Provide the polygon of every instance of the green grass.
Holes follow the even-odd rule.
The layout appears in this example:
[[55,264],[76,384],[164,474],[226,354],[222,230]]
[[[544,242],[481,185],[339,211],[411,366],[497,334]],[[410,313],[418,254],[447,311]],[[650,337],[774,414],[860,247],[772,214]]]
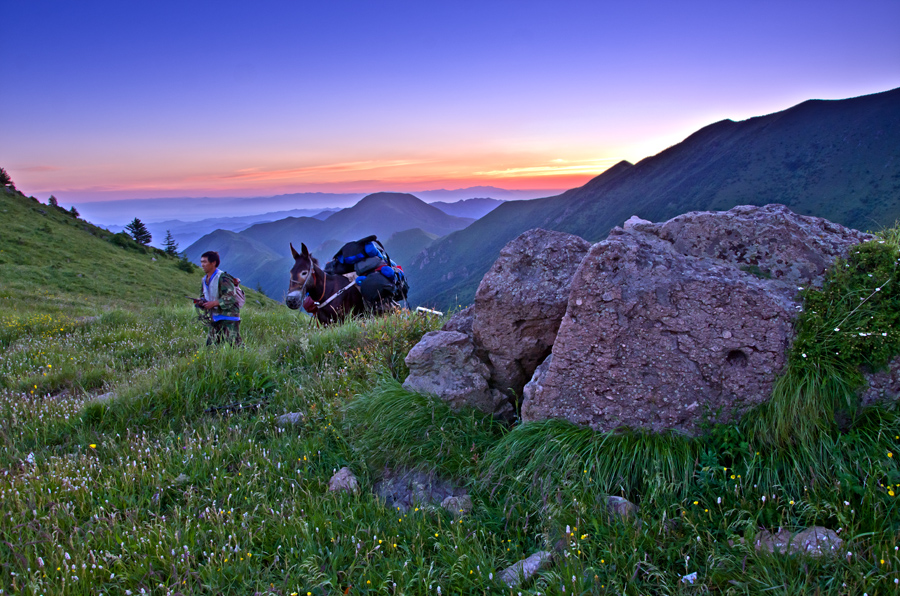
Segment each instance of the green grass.
[[[894,592],[900,579],[900,415],[895,406],[861,408],[850,398],[858,364],[877,366],[872,350],[854,348],[860,340],[880,342],[861,325],[883,323],[885,305],[869,298],[867,318],[847,319],[856,336],[828,334],[832,324],[803,327],[786,375],[779,383],[780,400],[733,425],[711,427],[703,437],[635,433],[601,434],[559,420],[504,426],[475,411],[453,411],[442,401],[403,390],[404,355],[425,332],[438,328],[442,320],[405,313],[322,328],[287,308],[249,304],[242,316],[243,348],[205,348],[205,331],[190,306],[177,301],[153,305],[115,297],[112,285],[105,294],[83,299],[74,315],[52,302],[16,299],[15,321],[7,317],[0,359],[0,594],[141,594],[438,594],[611,594],[884,594]],[[439,508],[390,509],[371,492],[385,466],[423,468],[467,488],[475,504],[472,514],[458,520]],[[819,559],[758,553],[750,544],[761,530],[797,530],[816,524],[832,528],[845,540],[839,557]],[[530,582],[512,591],[498,581],[499,572],[516,561],[557,544],[556,561]],[[329,477],[349,465],[361,480],[359,495],[328,493]],[[612,520],[605,510],[608,495],[623,495],[639,505],[639,520]],[[848,286],[837,282],[822,289],[836,309],[823,320],[844,317],[857,303],[842,300]],[[830,341],[842,341],[855,360],[824,359]],[[301,425],[279,428],[276,417],[291,411],[302,414]],[[79,294],[60,288],[65,303],[76,304]],[[840,425],[828,417],[843,408],[848,413]],[[804,343],[822,351],[813,365]],[[239,403],[260,406],[247,409],[214,409]],[[95,397],[108,391],[116,397],[100,404]],[[127,249],[110,245],[113,255],[128,256]],[[693,586],[681,577],[697,572]]]

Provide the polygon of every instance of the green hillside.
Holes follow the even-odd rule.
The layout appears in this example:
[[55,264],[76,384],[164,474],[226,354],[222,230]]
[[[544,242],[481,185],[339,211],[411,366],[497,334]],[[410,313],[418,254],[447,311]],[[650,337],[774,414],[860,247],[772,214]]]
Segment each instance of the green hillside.
[[419,253],[434,242],[439,236],[435,234],[431,234],[419,228],[397,232],[384,241],[384,246],[391,258],[405,268],[408,266]]
[[505,203],[469,227],[437,241],[409,269],[410,276],[418,280],[409,293],[412,301],[442,307],[471,302],[480,279],[496,258],[503,245],[526,230],[539,227],[573,233],[595,242],[603,239],[612,227],[620,225],[632,215],[659,222],[692,210],[726,210],[736,205],[782,203],[799,214],[819,216],[856,229],[873,230],[892,225],[900,216],[900,89],[878,94],[837,101],[810,100],[784,111],[739,122],[727,120],[703,128],[677,145],[633,165],[622,162],[581,187],[550,198]]
[[[181,260],[155,248],[140,246],[124,234],[114,234],[73,216],[70,212],[44,204],[14,191],[0,190],[0,211],[4,223],[0,242],[0,325],[8,328],[28,324],[34,313],[64,317],[70,320],[79,317],[96,316],[115,309],[140,309],[145,307],[184,303],[187,295],[197,295],[202,271],[196,266],[189,272],[183,270]],[[250,291],[247,301],[255,306],[269,302]]]

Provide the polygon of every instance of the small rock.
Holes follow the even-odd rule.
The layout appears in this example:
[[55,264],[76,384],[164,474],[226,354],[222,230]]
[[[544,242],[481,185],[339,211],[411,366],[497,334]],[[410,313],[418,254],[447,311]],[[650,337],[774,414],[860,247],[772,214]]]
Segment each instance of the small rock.
[[276,418],[276,425],[281,428],[301,425],[304,421],[304,415],[298,412],[293,412],[291,413],[284,414]]
[[93,401],[100,403],[106,403],[115,400],[116,396],[115,392],[109,392],[96,396]]
[[758,550],[772,553],[789,554],[803,554],[814,557],[819,557],[835,553],[840,549],[843,542],[834,531],[820,526],[815,526],[792,534],[789,530],[780,529],[775,533],[763,530],[757,536],[753,546]]
[[787,553],[791,540],[792,534],[788,530],[780,529],[774,533],[764,530],[759,533],[754,541],[754,547],[758,550],[772,553],[776,552]]
[[818,526],[814,526],[805,530],[801,531],[794,535],[792,545],[800,552],[813,557],[817,557],[836,553],[840,549],[843,542],[833,530]]
[[473,506],[471,496],[467,495],[455,496],[450,496],[444,499],[441,504],[441,507],[450,512],[457,518],[462,517],[471,513]]
[[529,579],[542,568],[546,566],[550,563],[552,556],[550,552],[544,551],[538,551],[529,557],[514,564],[500,573],[500,579],[511,588],[517,587]]
[[634,215],[624,222],[623,226],[625,230],[629,230],[634,228],[635,226],[643,224],[652,224],[652,222],[641,218],[635,215]]
[[617,518],[626,519],[637,516],[638,507],[623,497],[615,496],[609,496],[607,499],[607,511],[612,517]]
[[358,480],[349,468],[345,466],[335,473],[329,482],[329,492],[334,492],[341,491],[354,494],[358,494],[359,490]]

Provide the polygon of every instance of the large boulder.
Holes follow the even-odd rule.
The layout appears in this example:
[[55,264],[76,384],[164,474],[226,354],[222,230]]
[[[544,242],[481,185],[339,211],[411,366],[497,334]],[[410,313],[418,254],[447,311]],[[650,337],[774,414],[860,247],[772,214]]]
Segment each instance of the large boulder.
[[504,392],[512,389],[518,396],[541,361],[550,353],[568,301],[570,281],[591,244],[585,240],[570,234],[539,229],[533,229],[524,233],[506,245],[493,265],[481,281],[475,296],[475,318],[472,328],[476,346],[490,363],[490,385]]
[[465,406],[473,407],[487,413],[502,413],[509,407],[506,399],[497,391],[488,386],[489,367],[475,356],[475,348],[470,337],[463,333],[455,331],[433,331],[425,334],[420,342],[413,347],[404,360],[410,372],[402,386],[408,390],[420,393],[436,395],[449,403],[451,407],[458,409]]
[[614,229],[606,240],[593,246],[573,278],[568,306],[553,348],[553,358],[530,387],[522,408],[523,420],[562,418],[603,431],[624,427],[661,431],[673,429],[694,434],[704,420],[726,421],[769,398],[776,374],[782,369],[793,332],[792,322],[800,306],[797,300],[798,286],[820,283],[826,267],[867,236],[820,219],[798,216],[780,206],[740,207],[720,213],[689,213],[659,225],[634,221],[628,230]]

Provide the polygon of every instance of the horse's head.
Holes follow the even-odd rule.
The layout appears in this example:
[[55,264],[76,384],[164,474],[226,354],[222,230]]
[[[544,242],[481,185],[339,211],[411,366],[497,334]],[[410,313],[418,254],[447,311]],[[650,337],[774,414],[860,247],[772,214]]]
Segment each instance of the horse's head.
[[288,307],[295,310],[301,307],[303,301],[303,297],[307,291],[307,284],[314,274],[315,267],[318,265],[318,261],[310,254],[305,244],[301,243],[301,251],[299,254],[291,243],[290,248],[295,262],[290,272],[290,282],[287,296],[285,302]]

